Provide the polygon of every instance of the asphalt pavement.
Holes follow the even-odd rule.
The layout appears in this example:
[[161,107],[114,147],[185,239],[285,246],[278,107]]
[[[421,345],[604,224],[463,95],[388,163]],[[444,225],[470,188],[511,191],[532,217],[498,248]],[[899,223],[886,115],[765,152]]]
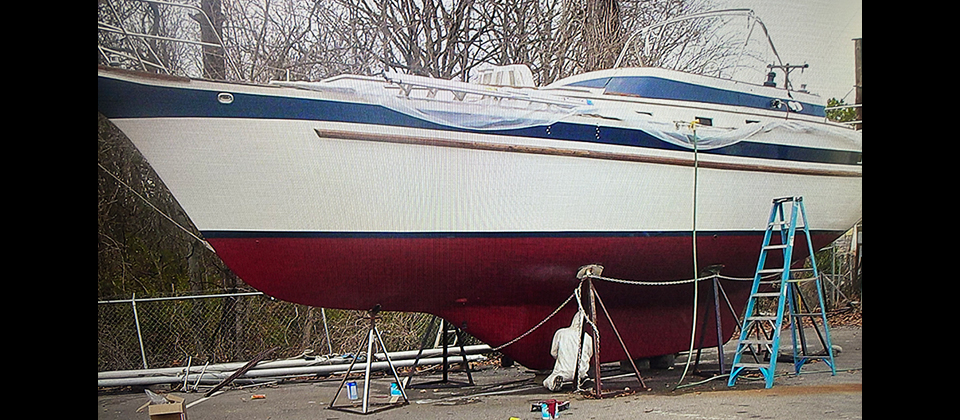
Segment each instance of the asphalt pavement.
[[[501,367],[495,364],[480,365],[472,373],[474,386],[445,386],[433,382],[440,379],[439,374],[421,373],[411,379],[412,388],[406,390],[409,404],[396,406],[388,404],[391,380],[382,375],[373,376],[368,414],[361,414],[362,406],[351,404],[344,391],[331,409],[330,404],[340,384],[340,378],[290,380],[274,385],[238,389],[225,387],[224,392],[205,399],[203,393],[172,392],[161,387],[152,387],[153,391],[182,397],[187,405],[187,418],[192,420],[237,419],[331,420],[364,419],[510,419],[533,420],[542,418],[540,413],[531,411],[532,404],[549,399],[569,401],[569,409],[560,412],[560,418],[572,420],[584,419],[862,419],[862,327],[842,326],[831,328],[832,343],[841,351],[835,355],[837,373],[833,376],[824,362],[806,364],[797,376],[791,363],[778,363],[774,386],[767,389],[757,375],[741,376],[734,387],[727,387],[727,377],[719,374],[719,359],[716,349],[703,350],[696,371],[692,366],[686,367],[687,355],[682,353],[668,369],[653,369],[641,364],[641,376],[647,389],[642,389],[635,375],[623,375],[616,364],[605,365],[600,375],[605,397],[599,398],[578,394],[568,387],[554,394],[540,384],[548,372],[533,372],[521,366]],[[150,419],[146,410],[137,411],[148,399],[143,389],[128,388],[120,390],[98,390],[98,420]],[[463,372],[454,372],[448,378],[453,382],[464,382],[467,378]],[[732,360],[734,343],[724,346],[726,364]],[[789,334],[785,334],[782,347],[790,349]]]

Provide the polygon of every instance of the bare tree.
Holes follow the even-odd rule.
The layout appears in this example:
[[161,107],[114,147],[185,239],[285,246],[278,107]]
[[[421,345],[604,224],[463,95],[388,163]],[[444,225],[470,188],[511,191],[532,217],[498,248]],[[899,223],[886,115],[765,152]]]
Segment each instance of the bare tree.
[[[216,59],[224,61],[224,53],[214,46],[219,44],[217,31],[206,13],[202,13],[198,4],[140,0],[99,0],[98,5],[98,64],[122,67],[152,72],[219,78],[225,77],[224,66],[215,64]],[[194,41],[189,43],[170,41],[178,39],[186,39]],[[201,47],[196,43],[202,39],[209,45]],[[203,61],[208,62],[211,71],[205,71]]]
[[[99,18],[119,27],[121,22],[139,32],[165,37],[198,38],[207,43],[201,50],[189,44],[172,44],[148,37],[146,42],[123,36],[122,31],[101,29],[99,41],[130,57],[145,57],[159,64],[151,71],[165,71],[258,82],[279,79],[315,80],[343,73],[374,74],[390,69],[420,75],[467,80],[472,70],[481,64],[527,64],[541,85],[575,74],[612,67],[629,35],[641,28],[685,14],[699,12],[712,7],[711,0],[488,0],[194,0],[205,13],[192,13],[190,25],[174,23],[177,16],[169,5],[137,1],[105,0],[99,4]],[[630,46],[632,53],[623,64],[657,66],[699,73],[718,74],[734,65],[730,59],[740,45],[725,33],[717,31],[716,21],[685,22],[655,30]],[[124,66],[143,69],[150,66],[126,58]],[[105,65],[110,56],[101,47],[100,62]],[[202,60],[203,66],[192,70],[186,63]],[[219,44],[222,40],[225,50],[208,45]]]
[[175,63],[176,54],[172,46],[158,40],[169,35],[170,29],[167,24],[167,11],[152,3],[100,1],[98,5],[98,65],[119,65],[149,72],[167,72]]
[[312,54],[319,39],[325,31],[319,24],[322,20],[320,13],[322,2],[309,3],[289,0],[265,0],[263,1],[232,1],[226,7],[226,17],[225,27],[227,47],[237,58],[244,80],[262,82],[272,79],[302,79],[309,78],[310,64],[317,60]]
[[580,27],[582,29],[582,10],[575,10],[569,7],[570,0],[501,0],[491,2],[484,10],[484,18],[491,22],[490,30],[486,33],[477,47],[488,55],[487,63],[499,65],[516,64],[525,64],[530,67],[538,83],[545,84],[572,73],[580,67],[578,48]]
[[488,14],[473,0],[401,0],[397,1],[381,0],[356,1],[348,0],[337,0],[366,28],[376,28],[376,54],[383,68],[400,70],[413,74],[445,78],[457,78],[466,80],[471,70],[489,57],[481,45],[485,34],[490,31],[492,22],[482,18]]
[[623,28],[618,0],[586,0],[583,36],[584,62],[584,71],[590,71],[611,68],[614,64],[623,44],[622,36]]
[[[539,84],[547,84],[562,78],[587,71],[611,68],[623,48],[627,37],[641,28],[686,14],[699,12],[712,8],[713,4],[706,0],[505,0],[496,2],[488,19],[493,23],[489,39],[482,44],[483,48],[492,52],[490,62],[497,64],[523,63],[530,66]],[[659,66],[685,71],[716,74],[719,68],[727,66],[725,59],[737,54],[734,48],[741,45],[717,30],[715,20],[667,28],[646,39],[648,43],[639,45],[640,59],[633,55],[625,64]]]
[[[201,0],[200,5],[201,13],[192,14],[191,18],[197,22],[200,27],[201,41],[207,44],[222,45],[222,28],[224,19],[221,0]],[[203,65],[203,76],[212,79],[226,79],[225,55],[222,46],[204,45],[202,49]]]

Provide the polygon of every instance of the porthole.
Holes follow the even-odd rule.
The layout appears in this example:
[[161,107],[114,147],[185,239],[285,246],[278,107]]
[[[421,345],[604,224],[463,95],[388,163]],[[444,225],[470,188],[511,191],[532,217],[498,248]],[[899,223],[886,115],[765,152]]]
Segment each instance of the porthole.
[[231,104],[234,100],[234,96],[230,93],[224,92],[222,92],[217,95],[217,100],[222,104]]

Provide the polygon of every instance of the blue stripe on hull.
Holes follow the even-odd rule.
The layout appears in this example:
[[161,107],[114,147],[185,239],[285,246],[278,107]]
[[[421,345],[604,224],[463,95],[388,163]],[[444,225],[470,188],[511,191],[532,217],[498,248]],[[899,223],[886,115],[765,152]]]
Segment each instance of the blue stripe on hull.
[[[739,106],[767,110],[775,109],[771,105],[774,100],[780,100],[783,104],[780,109],[786,111],[786,103],[794,100],[788,97],[773,97],[739,92],[654,77],[632,76],[628,77],[606,77],[569,84],[576,87],[605,88],[608,94],[619,94],[656,99],[689,101],[734,106]],[[826,111],[824,106],[801,101],[803,108],[800,114],[824,117]]]

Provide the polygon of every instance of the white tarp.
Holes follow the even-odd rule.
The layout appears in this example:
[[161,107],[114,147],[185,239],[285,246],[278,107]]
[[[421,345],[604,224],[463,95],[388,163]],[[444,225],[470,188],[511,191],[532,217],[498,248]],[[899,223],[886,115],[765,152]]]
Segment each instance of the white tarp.
[[861,151],[862,133],[847,128],[796,120],[779,120],[762,123],[750,123],[734,129],[699,125],[686,122],[678,122],[657,120],[647,115],[634,113],[627,109],[604,108],[599,115],[622,121],[628,128],[641,130],[663,141],[692,150],[695,142],[698,150],[709,150],[729,146],[745,140],[788,145],[801,145],[809,147],[822,147]]
[[344,95],[365,103],[377,104],[401,113],[444,126],[474,130],[507,130],[550,125],[578,114],[589,115],[619,120],[629,128],[642,130],[663,141],[689,149],[710,150],[728,146],[747,139],[772,143],[845,148],[861,150],[862,133],[844,128],[806,122],[789,120],[750,124],[734,129],[661,121],[631,111],[622,107],[598,109],[591,101],[579,98],[570,98],[538,90],[497,87],[390,73],[385,78],[356,76],[338,77],[319,82],[272,82],[277,85]]
[[[274,81],[274,85],[354,96],[360,101],[380,105],[395,111],[443,126],[475,130],[507,130],[550,125],[575,114],[592,112],[594,108],[589,100],[566,98],[530,89],[496,87],[406,75],[388,74],[394,84],[387,83],[382,79],[367,77],[340,77],[318,82],[290,82]],[[412,89],[406,93],[401,87]]]

